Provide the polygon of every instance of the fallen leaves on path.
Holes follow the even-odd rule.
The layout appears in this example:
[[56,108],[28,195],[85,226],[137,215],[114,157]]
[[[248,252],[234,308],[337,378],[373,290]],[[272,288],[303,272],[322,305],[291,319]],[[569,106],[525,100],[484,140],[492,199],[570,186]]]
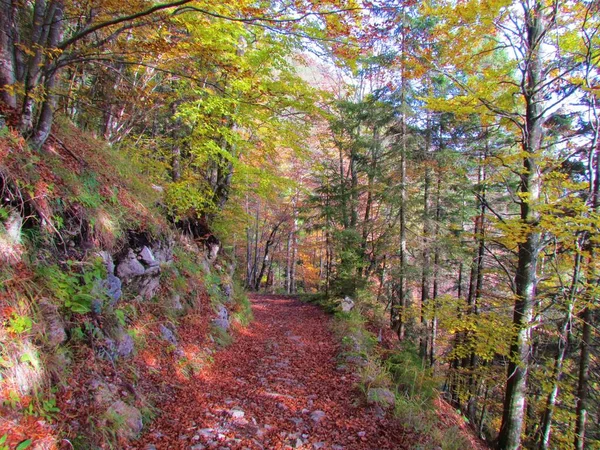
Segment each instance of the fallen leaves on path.
[[365,406],[356,390],[355,380],[349,372],[336,370],[338,347],[329,329],[330,318],[318,308],[289,298],[273,296],[253,296],[252,301],[255,320],[247,329],[240,330],[233,345],[215,354],[214,363],[180,387],[171,399],[160,406],[162,412],[134,447],[141,450],[162,449],[307,449],[395,449],[412,448],[417,437],[404,430],[399,423],[376,408]]

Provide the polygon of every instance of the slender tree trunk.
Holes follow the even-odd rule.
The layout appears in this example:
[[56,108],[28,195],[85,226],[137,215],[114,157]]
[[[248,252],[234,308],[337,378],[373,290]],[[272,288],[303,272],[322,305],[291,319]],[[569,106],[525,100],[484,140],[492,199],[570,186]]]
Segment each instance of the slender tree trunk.
[[423,203],[423,246],[422,255],[423,261],[421,283],[421,324],[420,347],[420,352],[421,358],[425,361],[427,357],[428,343],[428,330],[429,326],[425,313],[430,297],[430,290],[431,260],[430,256],[431,234],[430,214],[429,210],[430,196],[431,172],[428,161],[426,160]]
[[259,291],[260,289],[262,279],[269,264],[270,250],[272,246],[275,241],[275,237],[280,226],[282,222],[278,222],[273,228],[265,244],[265,248],[263,256],[260,270],[253,286],[254,291]]
[[[581,318],[583,323],[578,380],[576,412],[575,435],[574,445],[576,450],[584,450],[586,439],[585,437],[587,424],[589,404],[589,391],[590,369],[591,356],[592,334],[592,308],[586,307],[583,312]],[[590,261],[591,265],[594,262]]]
[[[593,312],[592,307],[597,305],[597,298],[593,292],[591,298],[585,299],[589,301],[581,314],[582,326],[582,337],[580,353],[576,410],[575,437],[574,445],[577,450],[584,450],[586,443],[586,430],[588,417],[591,350],[593,343]],[[590,158],[590,184],[589,201],[592,211],[598,215],[600,211],[600,125],[598,118],[597,97],[593,94],[591,98],[591,108],[595,119],[594,128],[594,137],[592,143]],[[599,286],[600,278],[594,263],[597,252],[598,243],[590,240],[588,235],[587,247],[589,247],[589,254],[587,265],[589,267],[588,284],[592,286]]]
[[290,293],[294,295],[297,291],[297,282],[296,278],[297,268],[297,255],[298,251],[297,242],[297,234],[298,220],[295,211],[294,214],[293,224],[292,243],[292,255],[290,275]]
[[292,233],[291,229],[288,233],[286,252],[286,264],[285,285],[286,293],[291,295],[291,290],[292,282],[291,284],[292,258]]
[[[407,36],[403,33],[401,45],[401,66],[400,70],[401,78],[401,145],[400,166],[399,170],[400,174],[400,187],[401,191],[400,196],[400,246],[399,250],[400,262],[400,267],[396,290],[398,298],[396,304],[395,295],[392,295],[391,314],[391,324],[393,329],[395,329],[400,340],[405,339],[406,325],[406,314],[408,303],[408,298],[406,278],[407,264],[406,213],[407,202],[406,185],[407,134],[407,128],[406,124],[407,116],[406,112],[407,106],[406,101],[406,97],[408,85],[406,77],[406,42]],[[406,13],[403,8],[402,15],[403,23],[406,19]]]
[[540,214],[536,207],[540,197],[541,183],[540,169],[538,165],[539,154],[544,137],[543,125],[544,121],[543,114],[544,100],[540,88],[542,80],[541,50],[542,36],[545,31],[543,22],[545,19],[544,6],[541,1],[536,1],[533,7],[529,8],[524,3],[528,63],[526,67],[526,76],[523,95],[526,107],[522,147],[524,155],[520,186],[521,197],[520,210],[520,220],[525,229],[524,241],[518,244],[518,260],[515,278],[516,296],[513,319],[516,334],[511,347],[501,429],[497,440],[499,448],[509,450],[518,450],[521,444],[521,431],[523,426],[527,389],[527,380],[530,362],[531,324],[536,303],[537,268],[538,258],[542,247],[541,236],[538,226]]
[[437,315],[436,306],[439,293],[440,275],[440,269],[441,249],[438,241],[440,232],[441,212],[441,196],[442,174],[441,168],[438,166],[437,173],[436,200],[434,235],[435,248],[434,259],[433,288],[433,294],[432,298],[434,303],[432,312],[430,344],[429,363],[432,368],[435,361],[437,333]]
[[257,201],[256,204],[255,217],[254,232],[253,241],[252,264],[252,268],[250,276],[250,282],[249,286],[251,287],[255,285],[258,266],[259,250],[258,246],[259,240],[259,227],[260,201]]

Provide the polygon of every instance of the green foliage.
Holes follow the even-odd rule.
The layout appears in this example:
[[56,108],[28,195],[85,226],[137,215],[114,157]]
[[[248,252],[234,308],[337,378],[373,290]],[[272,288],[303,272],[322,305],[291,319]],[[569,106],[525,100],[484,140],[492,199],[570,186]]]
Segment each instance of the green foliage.
[[235,305],[235,309],[232,315],[233,319],[238,322],[241,326],[246,327],[251,323],[254,318],[252,310],[250,301],[248,297],[239,283],[234,282],[234,293],[233,291]]
[[30,445],[34,442],[30,439],[26,439],[28,440],[23,441],[16,446],[15,450],[24,450],[30,447]]
[[30,403],[25,412],[27,414],[32,416],[41,418],[48,422],[52,422],[56,420],[57,416],[60,412],[60,407],[59,409],[56,403],[56,398],[52,396],[52,397],[45,399],[44,398],[35,400]]
[[42,266],[38,267],[38,276],[40,280],[52,294],[55,298],[61,302],[63,307],[72,312],[78,314],[85,314],[92,311],[92,302],[95,300],[106,301],[106,294],[97,288],[97,283],[106,276],[106,270],[101,259],[96,259],[92,264],[87,263],[82,266],[73,261],[67,261],[66,266],[63,270],[58,265]]
[[228,332],[228,331],[220,327],[212,325],[210,328],[210,334],[212,338],[217,345],[222,348],[227,347],[233,343],[233,338]]
[[17,334],[23,334],[28,332],[31,330],[33,323],[32,319],[30,317],[13,312],[11,316],[9,317],[7,331]]
[[103,200],[99,192],[100,185],[96,178],[96,175],[92,172],[86,172],[81,178],[81,188],[77,198],[81,204],[88,208],[98,208],[102,204]]
[[9,218],[10,214],[9,210],[5,207],[4,206],[0,206],[0,222],[3,221],[4,221]]
[[221,288],[221,277],[216,273],[210,272],[204,275],[204,286],[209,297],[212,305],[216,308],[220,304],[224,304],[227,300]]
[[419,355],[416,347],[407,343],[403,347],[403,349],[394,353],[387,358],[385,363],[395,385],[400,393],[410,402],[416,403],[426,408],[433,408],[432,402],[438,395],[437,389],[438,383],[433,377],[430,369],[424,366],[422,359]]
[[190,277],[198,277],[203,274],[202,266],[198,263],[195,255],[181,247],[177,246],[174,250],[174,264],[177,270],[183,275]]
[[199,217],[210,212],[214,209],[214,204],[212,200],[213,195],[208,186],[199,179],[192,180],[190,179],[184,179],[167,185],[164,196],[164,201],[169,212],[174,219],[179,220],[187,216]]
[[353,229],[335,231],[334,238],[338,251],[339,263],[336,267],[336,270],[333,282],[333,292],[338,296],[354,296],[357,290],[363,288],[366,280],[363,280],[359,275],[360,271],[365,263],[361,251],[361,237],[357,230]]

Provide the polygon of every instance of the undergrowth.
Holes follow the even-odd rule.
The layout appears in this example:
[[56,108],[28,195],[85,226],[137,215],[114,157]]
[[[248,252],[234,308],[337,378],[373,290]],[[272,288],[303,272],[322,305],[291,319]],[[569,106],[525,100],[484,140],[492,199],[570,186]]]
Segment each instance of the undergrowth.
[[[111,148],[60,119],[53,131],[52,147],[43,153],[33,150],[7,127],[0,130],[0,186],[4,192],[0,204],[0,413],[7,421],[0,421],[0,448],[23,449],[31,443],[33,434],[42,435],[41,429],[3,434],[9,426],[31,418],[50,435],[68,440],[74,449],[123,448],[119,433],[123,420],[108,409],[109,403],[120,397],[139,408],[145,424],[156,414],[152,386],[143,385],[142,377],[158,368],[141,366],[136,358],[144,351],[156,350],[185,377],[193,377],[212,360],[212,347],[181,351],[189,342],[166,342],[157,327],[167,323],[179,340],[178,327],[194,326],[193,316],[212,335],[216,345],[227,346],[234,340],[228,330],[200,322],[210,320],[210,310],[226,304],[235,326],[247,326],[252,319],[250,303],[242,288],[231,279],[232,270],[210,266],[197,243],[185,237],[173,239],[172,227],[168,224],[160,192],[153,184],[156,180],[142,172],[141,162],[132,157],[126,148]],[[151,239],[167,236],[175,241],[173,263],[160,266],[160,285],[153,299],[142,299],[131,285],[123,285],[120,299],[109,298],[102,284],[107,278],[106,261],[95,256],[98,249],[117,257],[130,246],[131,233],[143,233]],[[99,403],[89,383],[107,380],[119,386],[107,404]],[[119,342],[129,343],[133,349],[126,357],[118,353]],[[17,237],[13,238],[8,223],[18,216]],[[55,318],[59,335],[49,336]],[[136,390],[125,395],[119,383]]]
[[413,344],[406,342],[391,350],[384,350],[378,344],[377,336],[366,329],[368,324],[378,327],[383,327],[386,321],[383,308],[375,302],[371,295],[363,293],[363,298],[359,297],[355,302],[355,307],[349,312],[340,311],[340,300],[328,298],[322,294],[305,294],[300,296],[301,300],[319,305],[326,311],[334,315],[333,330],[340,342],[342,350],[338,357],[342,366],[350,364],[358,377],[357,388],[366,400],[371,389],[382,388],[391,390],[395,396],[394,415],[405,426],[423,436],[426,443],[414,449],[424,449],[462,450],[469,447],[469,442],[456,427],[444,428],[436,412],[435,400],[438,398],[440,381],[436,380],[431,370],[424,366],[416,348]]

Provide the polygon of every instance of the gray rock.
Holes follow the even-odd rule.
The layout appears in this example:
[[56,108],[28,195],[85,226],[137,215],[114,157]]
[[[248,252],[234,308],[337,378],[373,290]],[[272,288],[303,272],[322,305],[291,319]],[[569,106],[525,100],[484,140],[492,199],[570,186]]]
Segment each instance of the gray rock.
[[207,258],[210,264],[211,263],[212,264],[216,260],[218,253],[220,249],[220,245],[217,243],[209,243],[208,246],[209,251],[208,254]]
[[310,415],[311,420],[315,423],[319,423],[320,422],[326,417],[326,413],[320,410],[314,410]]
[[190,450],[203,450],[207,448],[204,445],[200,444],[196,444],[192,446],[191,445]]
[[211,271],[211,264],[206,258],[202,257],[199,262],[201,269],[205,274],[209,274]]
[[151,277],[144,277],[136,284],[139,293],[141,297],[147,300],[151,299],[153,297],[160,286],[160,278],[157,276],[153,276]]
[[290,421],[297,427],[298,427],[304,423],[302,422],[304,422],[302,418],[291,418]]
[[102,280],[98,280],[95,285],[93,291],[97,295],[104,294],[109,297],[111,306],[114,306],[122,296],[122,284],[121,280],[112,273],[108,273],[107,278]]
[[233,288],[231,284],[230,283],[224,283],[221,289],[223,293],[228,301],[232,300],[233,292]]
[[229,313],[227,309],[224,305],[219,305],[219,307],[217,313],[217,317],[223,319],[228,319],[229,317]]
[[173,260],[173,249],[174,241],[170,239],[166,241],[160,241],[153,244],[151,250],[155,260],[159,264],[170,264]]
[[157,450],[157,447],[156,446],[152,444],[148,444],[144,449],[145,450]]
[[163,339],[167,341],[173,345],[177,346],[178,342],[176,337],[172,330],[167,327],[163,324],[160,324],[159,328]]
[[150,249],[146,246],[145,245],[139,253],[142,262],[149,266],[158,266],[159,263],[156,260],[154,255]]
[[212,437],[215,435],[215,431],[211,428],[206,428],[198,430],[198,435],[202,437],[207,439]]
[[122,283],[120,279],[112,274],[108,274],[108,275],[105,281],[105,286],[107,294],[110,298],[112,304],[116,303],[121,298],[122,292]]
[[48,344],[52,347],[55,347],[66,341],[67,337],[63,320],[58,310],[58,306],[45,300],[41,300],[39,303],[39,309],[43,322],[44,333]]
[[98,298],[94,298],[91,303],[91,309],[94,314],[101,314],[104,304],[103,300],[102,300]]
[[116,269],[116,272],[119,278],[121,278],[124,282],[136,276],[140,276],[144,274],[145,270],[144,266],[138,260],[135,254],[132,249],[129,249],[127,256],[119,263]]
[[157,265],[153,265],[155,266],[151,266],[147,267],[144,273],[144,276],[156,276],[160,274],[161,272],[161,270],[159,266]]
[[123,331],[118,337],[116,343],[116,350],[119,356],[124,358],[130,356],[133,352],[135,348],[135,344],[133,338],[127,333]]
[[217,316],[212,322],[214,325],[225,330],[228,330],[230,326],[229,313],[227,309],[224,305],[220,304],[217,312]]
[[349,312],[354,308],[355,304],[353,300],[350,297],[346,296],[342,301],[340,307],[341,305],[341,310],[344,312]]
[[136,408],[120,400],[116,400],[107,410],[107,419],[112,422],[113,426],[116,426],[116,431],[117,435],[125,439],[134,439],[138,437],[143,427],[142,416],[140,411]]
[[376,404],[387,408],[394,407],[395,403],[395,397],[394,393],[390,390],[386,388],[369,388],[367,392],[367,402],[370,404]]
[[317,450],[321,449],[325,447],[325,443],[323,442],[317,442],[313,443],[313,449]]

